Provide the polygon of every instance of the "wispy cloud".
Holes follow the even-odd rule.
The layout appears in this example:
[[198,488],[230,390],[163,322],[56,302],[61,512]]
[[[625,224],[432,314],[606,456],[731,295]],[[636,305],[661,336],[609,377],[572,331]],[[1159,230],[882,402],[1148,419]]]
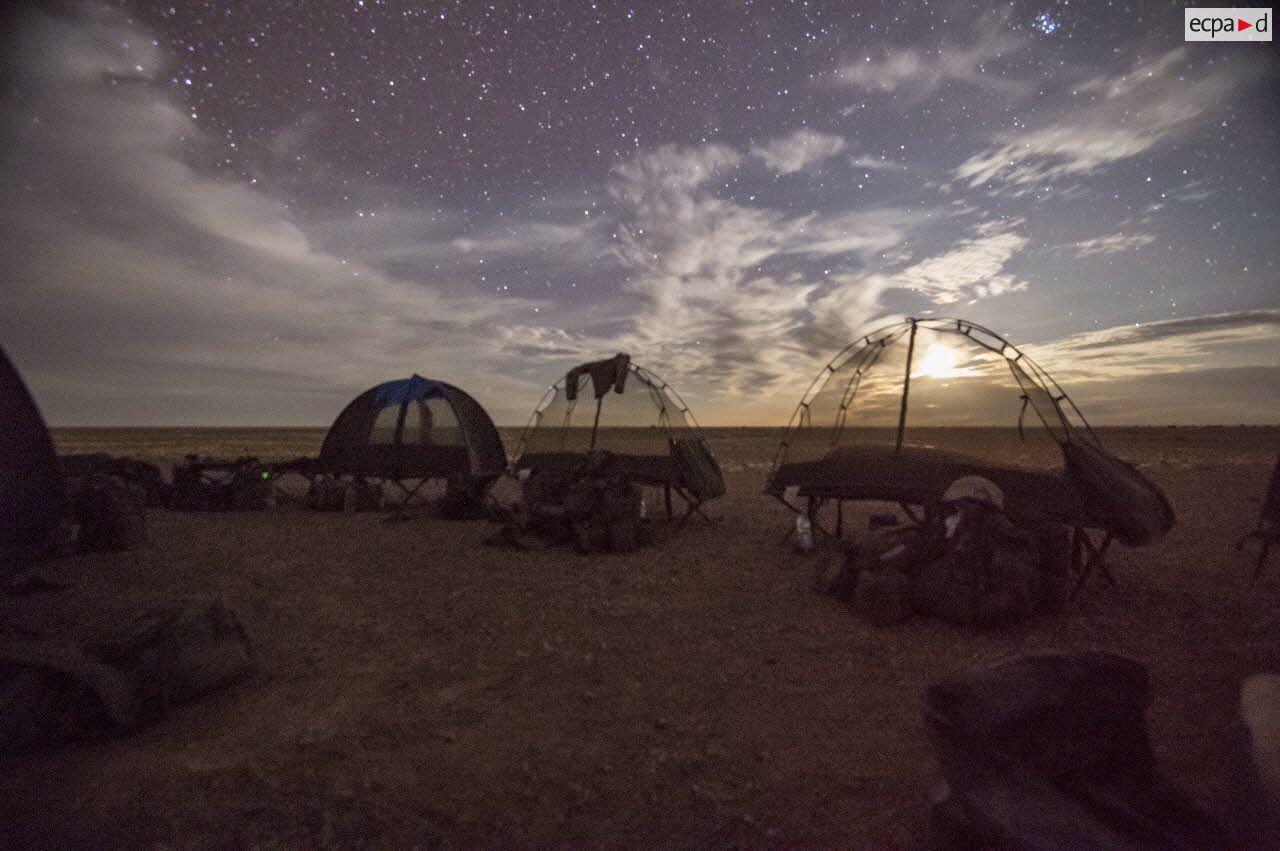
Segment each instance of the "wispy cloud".
[[762,160],[771,169],[781,175],[791,174],[802,170],[813,164],[824,161],[841,153],[846,149],[847,143],[842,137],[818,132],[809,128],[801,128],[787,135],[752,148],[751,153]]
[[1001,134],[990,147],[965,159],[954,171],[954,177],[972,187],[990,184],[994,190],[1018,192],[1065,178],[1094,174],[1109,164],[1135,157],[1195,126],[1196,121],[1229,89],[1230,81],[1226,72],[1208,71],[1191,80],[1176,73],[1187,57],[1181,47],[1150,61],[1140,61],[1116,77],[1096,77],[1082,82],[1072,93],[1073,104],[1067,116],[1034,129]]
[[1199,316],[1107,328],[1025,348],[1068,390],[1090,419],[1098,423],[1280,423],[1280,349],[1274,343],[1280,336],[1280,309],[1262,309]]
[[864,155],[862,156],[850,156],[847,161],[852,168],[872,171],[877,170],[896,171],[902,171],[907,169],[906,164],[882,158],[876,158]]
[[914,101],[921,101],[935,94],[946,86],[954,84],[996,93],[1005,98],[1018,99],[1035,90],[1032,81],[1001,75],[993,65],[1003,58],[1026,48],[1026,42],[1013,36],[1005,25],[1006,15],[991,14],[982,17],[966,41],[964,34],[958,34],[941,47],[929,50],[912,47],[890,46],[851,57],[838,68],[834,75],[835,84],[870,93],[893,93]]
[[1071,249],[1077,256],[1083,257],[1099,255],[1120,253],[1135,250],[1154,241],[1156,237],[1151,234],[1114,234],[1075,242]]
[[972,237],[961,241],[943,253],[919,261],[897,271],[874,276],[871,281],[882,289],[904,289],[917,293],[940,305],[962,302],[975,303],[977,300],[1025,290],[1028,284],[1005,270],[1007,262],[1028,243],[1028,238],[1016,232],[1017,222],[1004,223],[996,222],[978,228]]
[[1179,370],[1204,364],[1201,360],[1211,346],[1221,355],[1228,349],[1235,353],[1231,359],[1214,361],[1216,366],[1280,366],[1280,349],[1273,344],[1280,336],[1280,309],[1258,309],[1125,325],[1075,335],[1041,346],[1066,360],[1116,376],[1129,376],[1153,369]]

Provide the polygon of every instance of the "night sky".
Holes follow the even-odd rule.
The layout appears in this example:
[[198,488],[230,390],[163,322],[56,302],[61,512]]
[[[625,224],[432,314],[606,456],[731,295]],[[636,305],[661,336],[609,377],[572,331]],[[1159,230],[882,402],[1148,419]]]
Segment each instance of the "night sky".
[[577,362],[623,351],[676,386],[703,423],[782,425],[815,372],[858,333],[905,315],[960,316],[990,327],[1031,352],[1096,423],[1280,423],[1280,61],[1274,44],[1183,43],[1183,4],[740,2],[280,2],[52,4],[5,12],[1,340],[53,425],[325,425],[362,388],[415,372],[464,386],[503,424],[522,424],[548,384]]

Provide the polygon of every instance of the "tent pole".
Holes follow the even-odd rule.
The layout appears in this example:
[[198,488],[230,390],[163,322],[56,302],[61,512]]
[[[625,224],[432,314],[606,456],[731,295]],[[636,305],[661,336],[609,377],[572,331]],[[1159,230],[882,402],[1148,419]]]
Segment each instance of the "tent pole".
[[904,380],[904,387],[902,396],[895,448],[895,454],[899,453],[903,443],[907,410],[914,345],[917,327],[917,320],[912,319],[906,361],[906,368]]
[[597,403],[594,418],[590,441],[590,450],[594,450],[596,443],[598,426],[601,412],[603,396],[597,397]]

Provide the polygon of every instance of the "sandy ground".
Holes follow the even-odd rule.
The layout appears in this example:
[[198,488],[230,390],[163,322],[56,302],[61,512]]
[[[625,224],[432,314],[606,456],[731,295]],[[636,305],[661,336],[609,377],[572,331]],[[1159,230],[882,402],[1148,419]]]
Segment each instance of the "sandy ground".
[[[1140,551],[1116,546],[1110,563],[1120,587],[1095,584],[1060,617],[987,633],[922,619],[877,629],[810,589],[817,556],[798,556],[779,544],[790,515],[759,493],[777,438],[767,431],[712,430],[711,443],[728,471],[729,494],[711,508],[721,523],[657,529],[651,546],[633,554],[588,557],[561,550],[526,552],[483,546],[492,523],[444,521],[421,511],[405,522],[384,522],[386,514],[317,513],[293,506],[245,514],[149,513],[151,544],[140,551],[65,559],[56,568],[75,582],[66,592],[3,600],[8,622],[59,637],[90,637],[151,605],[189,594],[219,594],[240,611],[257,643],[257,676],[175,712],[143,733],[0,762],[0,833],[6,846],[548,846],[905,846],[923,837],[928,789],[940,778],[921,720],[922,693],[931,680],[1013,653],[1044,648],[1108,648],[1149,664],[1156,690],[1149,719],[1162,768],[1205,805],[1222,792],[1222,754],[1242,678],[1260,669],[1280,670],[1280,557],[1255,589],[1247,586],[1253,560],[1232,543],[1252,526],[1280,443],[1280,429],[1134,429],[1103,432],[1108,447],[1140,465],[1171,496],[1180,522],[1168,537]],[[63,452],[101,450],[165,460],[193,451],[280,458],[315,452],[323,431],[63,432],[55,434]]]

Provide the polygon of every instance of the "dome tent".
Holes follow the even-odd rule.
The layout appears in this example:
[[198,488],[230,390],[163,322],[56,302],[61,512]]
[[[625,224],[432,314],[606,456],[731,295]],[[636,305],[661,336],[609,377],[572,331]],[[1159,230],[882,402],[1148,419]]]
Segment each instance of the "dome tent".
[[[485,490],[506,468],[505,452],[498,432],[487,412],[467,392],[447,383],[414,375],[409,378],[386,382],[361,393],[338,415],[324,439],[318,465],[331,474],[387,478],[403,486],[403,481],[445,478],[473,492]],[[404,490],[411,495],[417,488]]]
[[614,457],[615,468],[637,483],[664,488],[667,512],[671,516],[671,492],[679,494],[689,505],[685,515],[700,511],[701,503],[724,494],[723,475],[686,404],[668,384],[621,353],[612,358],[577,365],[547,390],[522,433],[513,468],[519,475],[548,470],[571,472],[593,451],[609,451]]
[[[844,500],[883,500],[927,508],[939,500],[950,483],[965,475],[979,475],[996,483],[1005,495],[1005,511],[1017,520],[1062,522],[1076,530],[1076,549],[1092,554],[1080,568],[1102,567],[1101,556],[1113,537],[1135,547],[1163,535],[1175,522],[1166,497],[1136,469],[1110,455],[1074,403],[1044,369],[998,334],[964,319],[912,318],[874,330],[840,351],[811,383],[792,416],[778,448],[766,490],[795,510],[817,514],[824,504],[835,502],[838,535]],[[1094,546],[1085,529],[1101,530],[1104,538]]]
[[54,533],[70,509],[65,483],[50,434],[27,388],[4,352],[0,348],[0,566],[7,567],[17,556],[37,554],[53,543]]

